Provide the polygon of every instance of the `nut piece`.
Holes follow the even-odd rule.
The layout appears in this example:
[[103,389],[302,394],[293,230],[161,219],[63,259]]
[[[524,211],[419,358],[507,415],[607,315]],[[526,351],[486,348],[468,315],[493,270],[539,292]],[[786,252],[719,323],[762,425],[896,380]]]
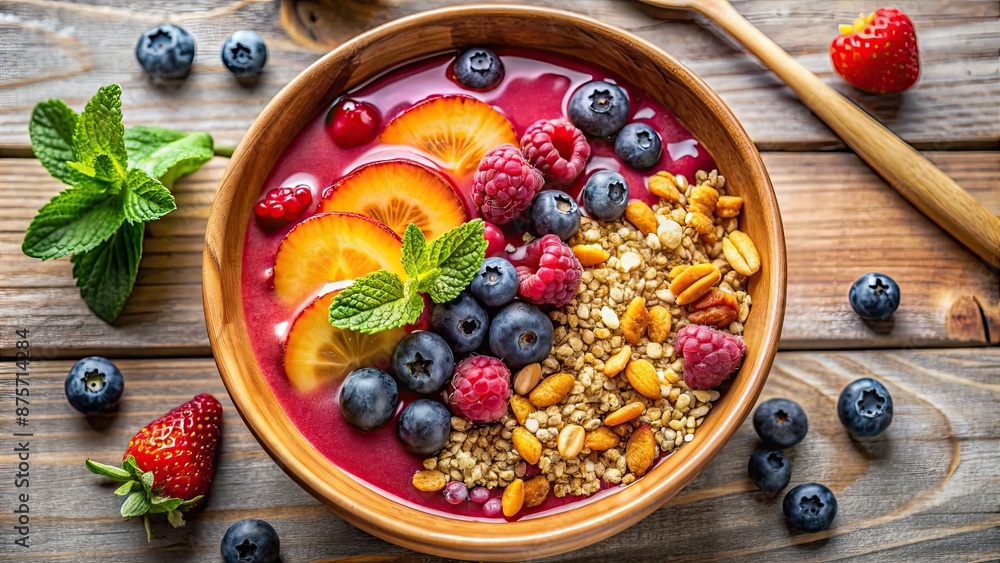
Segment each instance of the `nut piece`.
[[751,276],[759,270],[761,265],[759,253],[750,237],[744,233],[738,230],[734,230],[723,241],[723,253],[727,261],[734,270],[740,274],[747,276]]
[[615,447],[619,444],[620,438],[609,426],[601,426],[586,434],[584,446],[593,451],[605,451]]
[[520,395],[511,395],[510,401],[510,405],[515,417],[519,424],[523,426],[526,422],[530,414],[536,411],[536,409],[529,401],[529,400]]
[[640,416],[645,409],[645,405],[640,402],[636,401],[628,404],[618,409],[605,417],[604,424],[607,426],[615,426],[632,420]]
[[558,435],[557,444],[558,451],[563,460],[575,458],[584,447],[586,433],[582,426],[574,424],[568,424],[562,428]]
[[611,255],[598,244],[580,244],[572,247],[572,250],[583,267],[591,267],[605,262]]
[[689,212],[686,216],[685,223],[696,231],[701,236],[701,240],[707,245],[714,245],[717,241],[717,234],[715,228],[714,221],[711,216],[698,213]]
[[690,213],[699,213],[711,219],[713,217],[719,197],[718,191],[714,188],[708,185],[703,185],[695,186],[692,190],[691,195],[688,199],[687,211]]
[[539,384],[541,377],[541,366],[538,362],[526,366],[519,371],[515,377],[513,387],[516,393],[523,396],[527,395]]
[[681,265],[675,267],[671,269],[666,278],[671,281],[675,279],[682,273],[690,267],[690,265],[685,264]]
[[606,376],[613,377],[619,373],[625,368],[631,357],[631,346],[625,345],[618,352],[608,359],[605,363],[603,371]]
[[650,341],[658,343],[663,343],[669,335],[672,325],[672,316],[669,310],[665,307],[658,305],[648,309],[650,321],[647,331],[647,335]]
[[712,263],[704,263],[690,266],[682,272],[671,282],[669,289],[676,297],[675,301],[676,305],[685,305],[694,301],[709,291],[722,278],[721,273]]
[[525,497],[524,482],[522,479],[516,479],[505,488],[501,498],[502,509],[504,516],[510,518],[517,514],[523,506]]
[[635,429],[629,438],[626,447],[626,462],[628,469],[638,477],[643,476],[652,465],[656,456],[656,445],[653,433],[648,426],[644,425]]
[[613,330],[618,329],[620,325],[620,321],[615,311],[606,305],[600,310],[601,319],[607,328]]
[[738,318],[739,308],[735,295],[717,288],[712,288],[709,292],[688,306],[688,319],[691,323],[708,325],[720,328],[726,327]]
[[641,339],[645,334],[650,321],[650,316],[647,311],[645,305],[645,299],[640,296],[636,296],[628,305],[621,319],[621,326],[622,334],[626,341],[633,345],[637,345]]
[[626,368],[626,376],[629,382],[638,393],[650,399],[656,400],[661,398],[660,391],[659,380],[654,367],[648,360],[642,359],[630,362]]
[[418,490],[428,492],[440,491],[445,487],[448,481],[448,477],[441,471],[434,469],[423,469],[415,473],[412,480],[413,486]]
[[560,373],[548,377],[541,381],[529,394],[529,402],[536,407],[542,408],[554,405],[560,402],[569,392],[572,388],[574,383],[574,377],[566,373]]
[[516,427],[512,432],[512,441],[515,448],[523,460],[530,464],[535,464],[539,461],[542,451],[542,443],[530,432],[522,427]]
[[531,508],[541,505],[548,496],[550,489],[550,484],[546,476],[539,474],[524,482],[524,507]]
[[720,218],[733,218],[739,216],[743,202],[743,198],[736,196],[720,196],[717,202],[715,210],[716,216]]
[[656,232],[657,224],[656,215],[648,205],[640,201],[629,203],[625,212],[625,219],[631,223],[642,232],[645,237]]
[[661,171],[646,179],[649,192],[669,203],[675,203],[679,202],[679,193],[674,176],[666,171]]

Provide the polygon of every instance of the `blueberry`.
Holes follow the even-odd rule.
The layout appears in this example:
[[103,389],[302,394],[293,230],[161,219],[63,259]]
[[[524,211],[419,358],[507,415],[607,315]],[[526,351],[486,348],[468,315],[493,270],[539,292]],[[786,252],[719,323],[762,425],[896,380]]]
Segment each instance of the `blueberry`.
[[341,387],[339,399],[341,412],[348,423],[362,430],[371,430],[380,426],[390,419],[395,411],[398,398],[398,390],[396,382],[389,374],[379,369],[371,368],[360,368],[351,372],[344,381]]
[[806,483],[798,486],[789,491],[784,497],[782,505],[785,517],[789,524],[798,529],[808,532],[815,532],[827,529],[833,521],[837,512],[837,502],[835,496],[826,486],[816,483]]
[[479,303],[467,292],[463,292],[455,299],[449,302],[435,305],[431,317],[431,329],[445,339],[450,346],[454,356],[464,356],[479,348],[488,334],[489,322],[487,313]]
[[263,38],[254,31],[246,30],[233,32],[224,42],[221,51],[222,62],[233,75],[239,78],[255,76],[261,73],[267,59],[267,49]]
[[536,306],[518,301],[508,305],[497,313],[490,328],[489,345],[491,352],[497,357],[501,358],[510,369],[515,370],[532,363],[539,362],[548,357],[551,351],[553,340],[553,326],[549,317]]
[[789,448],[799,443],[806,436],[808,429],[808,422],[806,414],[798,404],[787,399],[775,398],[766,401],[758,406],[753,417],[753,425],[760,439],[769,447],[776,449],[782,449]]
[[779,492],[788,485],[791,475],[791,465],[787,458],[779,451],[767,450],[758,450],[750,457],[748,465],[748,475],[759,490],[774,493]]
[[870,378],[863,378],[854,381],[844,388],[839,397],[837,406],[838,416],[852,437],[859,438],[873,437],[885,431],[893,420],[893,405],[891,396],[884,386],[878,381]]
[[280,561],[280,540],[274,528],[265,521],[253,518],[247,518],[234,523],[226,532],[221,543],[221,553],[225,563],[274,563]]
[[529,212],[537,235],[542,236],[553,233],[563,240],[567,240],[579,230],[581,215],[578,205],[567,193],[557,190],[543,190],[537,194],[532,203]]
[[397,436],[402,442],[405,449],[415,454],[427,456],[435,454],[442,449],[447,442],[451,431],[451,414],[447,407],[436,401],[429,399],[419,399],[408,405],[401,414],[397,422]]
[[629,102],[626,94],[619,86],[603,81],[591,81],[578,88],[572,95],[569,102],[568,111],[569,118],[573,124],[587,134],[596,137],[610,137],[623,128],[627,122],[629,110]]
[[193,37],[184,29],[168,22],[145,30],[136,45],[135,52],[138,61],[148,74],[155,78],[164,79],[177,79],[186,77],[190,71],[195,53],[195,42]]
[[637,169],[647,169],[658,163],[661,157],[662,143],[660,136],[652,127],[645,123],[632,123],[625,126],[618,135],[615,142],[614,149],[617,156],[628,165]]
[[482,263],[479,271],[473,279],[468,290],[483,304],[489,307],[499,307],[512,301],[518,292],[518,274],[515,267],[506,259],[499,257],[491,257],[485,259]]
[[886,320],[895,312],[899,305],[900,299],[900,289],[894,280],[888,276],[878,273],[867,273],[858,278],[852,285],[849,292],[849,300],[852,307],[858,316],[865,320]]
[[624,213],[629,201],[629,187],[623,176],[619,173],[607,170],[599,170],[589,177],[583,189],[583,205],[592,217],[604,221],[613,221],[619,219]]
[[457,57],[453,66],[453,75],[458,83],[470,89],[481,91],[489,90],[495,87],[501,80],[504,74],[503,64],[497,55],[488,49],[480,48],[473,48],[464,52]]
[[71,406],[87,416],[91,416],[112,411],[116,408],[124,389],[124,381],[123,376],[117,367],[110,361],[101,357],[94,356],[79,360],[70,370],[66,378],[64,386],[67,399]]
[[454,355],[446,340],[439,335],[429,331],[415,331],[402,338],[394,347],[390,364],[397,381],[406,388],[418,393],[429,394],[439,391],[451,378],[455,364]]

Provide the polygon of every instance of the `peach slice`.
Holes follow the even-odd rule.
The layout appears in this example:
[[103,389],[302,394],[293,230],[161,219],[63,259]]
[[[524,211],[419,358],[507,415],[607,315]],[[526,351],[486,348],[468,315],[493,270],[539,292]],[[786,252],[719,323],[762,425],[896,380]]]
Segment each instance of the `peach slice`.
[[333,212],[315,215],[295,226],[280,243],[276,252],[273,273],[273,284],[279,300],[285,306],[292,307],[313,296],[328,283],[355,279],[373,271],[385,269],[403,277],[404,271],[400,262],[402,245],[400,237],[386,226],[367,217],[354,213]]
[[401,236],[410,223],[416,224],[423,232],[427,239],[432,239],[465,222],[468,218],[464,204],[448,180],[425,166],[411,161],[399,159],[373,162],[362,166],[354,170],[326,191],[318,211],[343,211],[359,213],[381,222]]
[[284,348],[283,362],[286,374],[291,384],[297,391],[306,393],[325,385],[342,379],[352,371],[362,367],[374,367],[385,370],[388,366],[394,346],[408,331],[404,328],[396,328],[372,334],[363,334],[356,331],[336,328],[329,324],[328,313],[331,304],[338,291],[333,291],[319,297],[304,309],[293,321]]
[[387,124],[380,137],[383,143],[410,145],[418,148],[442,161],[444,167],[461,176],[469,175],[474,171],[485,154],[496,146],[507,143],[519,146],[519,142],[512,125],[506,117],[486,103],[465,95],[446,95],[427,99],[414,105]]

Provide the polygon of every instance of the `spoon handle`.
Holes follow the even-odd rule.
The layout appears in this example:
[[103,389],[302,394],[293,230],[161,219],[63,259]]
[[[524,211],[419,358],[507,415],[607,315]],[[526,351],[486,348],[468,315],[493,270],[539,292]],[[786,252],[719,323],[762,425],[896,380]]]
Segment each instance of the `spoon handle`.
[[947,175],[900,138],[800,64],[747,20],[726,1],[706,0],[692,3],[690,7],[708,18],[736,39],[797,93],[801,100],[863,159],[915,207],[994,268],[1000,269],[1000,220]]

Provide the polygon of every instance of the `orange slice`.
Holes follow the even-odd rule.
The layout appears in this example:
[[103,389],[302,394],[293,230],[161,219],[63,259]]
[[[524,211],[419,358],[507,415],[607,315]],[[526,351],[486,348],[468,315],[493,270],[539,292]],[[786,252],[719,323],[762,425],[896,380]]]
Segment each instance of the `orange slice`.
[[382,143],[410,145],[418,148],[442,161],[444,167],[459,175],[471,174],[488,151],[505,142],[519,147],[519,142],[512,125],[503,115],[488,104],[471,97],[459,95],[451,95],[431,98],[418,103],[388,123],[380,136]]
[[404,271],[400,262],[402,244],[400,238],[384,225],[362,215],[336,212],[316,215],[295,226],[278,245],[273,271],[274,287],[281,304],[292,307],[313,296],[328,283],[354,279],[376,270],[386,269],[403,277]]
[[465,222],[468,218],[464,204],[448,180],[425,166],[406,160],[387,160],[368,163],[354,170],[324,193],[324,199],[320,202],[319,211],[346,211],[360,213],[384,224],[401,237],[409,223],[414,223],[421,229],[428,241]]
[[329,324],[328,317],[329,308],[337,291],[333,291],[319,297],[302,311],[292,323],[284,349],[283,361],[286,374],[293,387],[300,392],[309,392],[319,387],[342,379],[352,371],[362,367],[374,367],[385,370],[388,366],[394,346],[408,332],[403,328],[390,329],[373,334],[365,334],[355,331],[336,328]]

